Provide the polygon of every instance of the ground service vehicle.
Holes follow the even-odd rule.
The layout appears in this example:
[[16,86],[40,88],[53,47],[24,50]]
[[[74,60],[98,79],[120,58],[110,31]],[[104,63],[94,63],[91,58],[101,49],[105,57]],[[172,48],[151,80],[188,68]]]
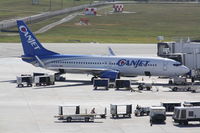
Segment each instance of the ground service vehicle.
[[172,118],[173,118],[175,123],[184,124],[184,125],[188,125],[188,122],[191,121],[200,121],[200,106],[193,106],[191,107],[175,107],[174,113]]
[[17,76],[17,86],[20,88],[25,86],[29,87],[32,87],[33,79],[34,78],[30,75],[20,75],[22,76]]
[[138,88],[140,90],[142,90],[147,89],[145,90],[150,91],[152,88],[152,84],[150,83],[139,83]]
[[151,125],[154,123],[164,123],[166,119],[166,111],[165,107],[159,106],[153,106],[151,107],[150,108],[150,112],[149,117],[150,115],[150,121]]
[[142,116],[147,115],[148,116],[150,112],[150,108],[148,107],[142,107],[138,105],[137,106],[135,112],[134,111],[135,116]]
[[183,85],[187,84],[187,79],[184,77],[174,77],[174,78],[169,80],[169,84],[179,85]]
[[170,85],[169,88],[173,91],[182,92],[191,91],[192,86],[190,85]]

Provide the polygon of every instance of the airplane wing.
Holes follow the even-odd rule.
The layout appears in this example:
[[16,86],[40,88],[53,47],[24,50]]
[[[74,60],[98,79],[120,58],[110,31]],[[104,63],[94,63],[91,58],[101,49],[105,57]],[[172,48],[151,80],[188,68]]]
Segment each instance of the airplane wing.
[[107,71],[112,69],[97,68],[75,68],[65,67],[59,66],[61,67],[46,67],[46,69],[54,70],[57,71],[61,69],[62,69],[67,73],[81,73],[79,72],[83,73],[95,75],[99,75],[102,71]]
[[63,70],[67,73],[83,73],[95,75],[100,75],[100,73],[104,71],[104,72],[107,71],[114,71],[116,70],[101,68],[79,68],[69,67],[65,67],[61,65],[58,65],[50,67],[45,66],[45,65],[39,57],[35,56],[36,59],[40,66],[46,69],[52,70],[56,71]]

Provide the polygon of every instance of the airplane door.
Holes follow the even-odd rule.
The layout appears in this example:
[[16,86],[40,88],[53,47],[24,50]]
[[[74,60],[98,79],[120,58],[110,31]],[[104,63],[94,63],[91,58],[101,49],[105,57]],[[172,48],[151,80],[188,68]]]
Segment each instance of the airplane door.
[[167,62],[163,62],[163,70],[166,71],[168,70],[168,66],[167,68],[168,64]]

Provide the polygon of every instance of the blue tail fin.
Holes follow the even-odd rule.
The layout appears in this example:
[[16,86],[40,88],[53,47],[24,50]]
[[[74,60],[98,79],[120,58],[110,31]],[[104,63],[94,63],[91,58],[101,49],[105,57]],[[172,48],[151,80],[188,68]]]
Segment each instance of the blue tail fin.
[[29,29],[26,24],[22,21],[21,20],[17,20],[17,23],[20,36],[24,52],[25,56],[41,56],[50,55],[59,54],[48,50],[43,47],[33,34]]

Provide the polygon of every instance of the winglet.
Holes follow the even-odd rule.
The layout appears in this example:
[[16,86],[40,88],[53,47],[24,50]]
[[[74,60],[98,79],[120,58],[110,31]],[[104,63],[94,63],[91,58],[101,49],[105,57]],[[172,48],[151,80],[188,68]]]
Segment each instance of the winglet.
[[108,47],[110,57],[111,56],[115,56],[115,54],[111,48],[112,47]]

